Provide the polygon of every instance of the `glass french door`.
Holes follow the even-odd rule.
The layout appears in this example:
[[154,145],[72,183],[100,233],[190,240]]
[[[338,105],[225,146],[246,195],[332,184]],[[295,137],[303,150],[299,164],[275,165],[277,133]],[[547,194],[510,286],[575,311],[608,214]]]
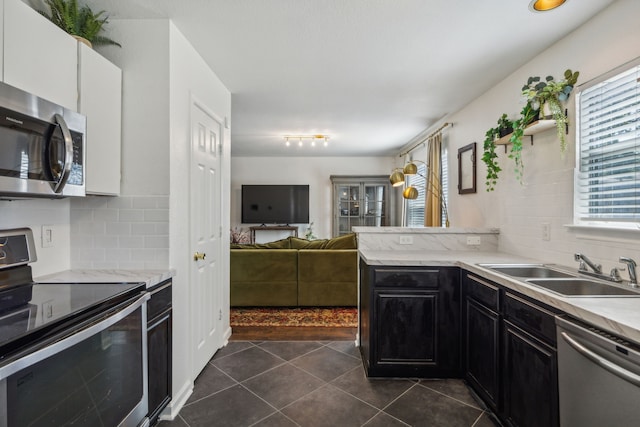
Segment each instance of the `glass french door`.
[[334,222],[333,233],[334,237],[351,233],[354,226],[380,226],[389,225],[388,216],[388,196],[389,186],[387,177],[377,178],[370,181],[358,181],[358,177],[349,178],[345,177],[331,177],[334,184]]

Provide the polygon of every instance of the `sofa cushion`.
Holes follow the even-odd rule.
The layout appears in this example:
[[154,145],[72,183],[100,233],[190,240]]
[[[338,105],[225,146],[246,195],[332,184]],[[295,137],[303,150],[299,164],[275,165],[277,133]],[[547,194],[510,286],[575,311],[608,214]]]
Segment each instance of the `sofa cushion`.
[[326,240],[308,240],[300,238],[294,237],[289,237],[290,247],[293,249],[322,249],[325,244]]
[[295,249],[357,249],[357,241],[355,232],[350,234],[330,239],[308,240],[295,237],[289,237],[290,244],[290,248]]
[[324,250],[300,249],[298,256],[298,305],[303,306],[357,306],[357,299],[358,255],[357,250]]
[[284,238],[276,241],[265,243],[243,244],[231,244],[231,249],[291,249],[290,242],[288,238]]
[[298,250],[288,249],[276,250],[264,249],[242,250],[231,250],[230,259],[230,306],[297,306],[298,269],[297,260]]
[[357,239],[355,233],[351,233],[349,234],[330,239],[326,243],[323,249],[357,249]]

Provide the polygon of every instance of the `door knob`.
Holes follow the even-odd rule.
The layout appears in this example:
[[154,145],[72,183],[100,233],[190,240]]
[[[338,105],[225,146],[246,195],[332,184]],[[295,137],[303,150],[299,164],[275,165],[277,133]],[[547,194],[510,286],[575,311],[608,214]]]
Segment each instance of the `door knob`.
[[193,257],[194,261],[203,260],[206,258],[206,253],[195,252]]

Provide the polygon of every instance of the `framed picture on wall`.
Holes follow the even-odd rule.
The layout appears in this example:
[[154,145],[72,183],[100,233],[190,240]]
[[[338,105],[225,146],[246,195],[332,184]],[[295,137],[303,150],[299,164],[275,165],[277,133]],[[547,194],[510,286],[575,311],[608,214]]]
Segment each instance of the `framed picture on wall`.
[[463,147],[458,150],[458,190],[459,194],[463,194],[476,193],[476,141]]

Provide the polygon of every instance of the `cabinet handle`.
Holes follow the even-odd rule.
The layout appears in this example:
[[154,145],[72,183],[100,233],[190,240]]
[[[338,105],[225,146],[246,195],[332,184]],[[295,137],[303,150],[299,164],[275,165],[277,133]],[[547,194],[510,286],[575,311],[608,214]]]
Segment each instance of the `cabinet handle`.
[[205,260],[206,256],[206,253],[195,252],[193,256],[194,261],[203,260]]

